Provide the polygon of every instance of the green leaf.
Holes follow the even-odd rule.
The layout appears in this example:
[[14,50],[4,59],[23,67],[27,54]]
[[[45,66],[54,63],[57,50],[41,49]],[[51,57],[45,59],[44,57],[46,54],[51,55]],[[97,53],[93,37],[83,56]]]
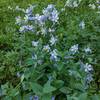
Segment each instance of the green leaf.
[[67,95],[67,100],[78,100],[78,98],[73,96]]
[[25,77],[24,76],[24,73],[21,77],[21,81],[22,83]]
[[96,94],[92,96],[92,100],[100,100],[100,96]]
[[66,87],[62,87],[60,90],[62,93],[67,94],[67,88]]
[[9,88],[9,86],[7,82],[6,84],[2,85],[1,86],[2,95],[6,95],[7,91]]
[[[22,96],[23,99],[24,100],[29,100],[30,96],[33,96],[30,94],[23,94],[23,98]],[[15,99],[18,100],[22,100],[22,99]]]
[[51,100],[52,96],[51,93],[49,94],[45,94],[42,96],[42,100]]
[[28,65],[29,66],[34,64],[34,62],[32,58],[28,58],[26,61],[26,65]]
[[60,61],[57,67],[58,71],[61,71],[63,68],[64,66]]
[[55,87],[60,88],[64,85],[64,81],[60,80],[56,80],[54,83]]
[[11,89],[8,95],[12,97],[14,97],[18,95],[19,93],[20,92],[16,89]]
[[73,85],[75,89],[77,89],[83,92],[85,92],[84,86],[82,84],[78,83],[74,83]]
[[50,85],[50,84],[49,80],[44,86],[43,91],[43,93],[50,93],[56,90],[56,88]]
[[37,83],[32,83],[31,81],[30,85],[34,93],[38,95],[42,95],[42,93],[43,87]]
[[78,98],[78,100],[87,100],[87,93],[82,93]]

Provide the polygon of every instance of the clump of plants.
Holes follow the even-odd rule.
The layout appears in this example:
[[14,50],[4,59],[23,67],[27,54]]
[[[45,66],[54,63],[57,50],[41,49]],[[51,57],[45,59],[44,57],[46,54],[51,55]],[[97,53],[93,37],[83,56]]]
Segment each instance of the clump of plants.
[[[17,59],[18,62],[16,67],[18,67],[16,71],[16,76],[17,82],[13,84],[15,85],[9,83],[9,81],[7,84],[1,85],[1,94],[0,94],[3,99],[4,100],[57,100],[79,100],[83,99],[84,100],[96,98],[99,100],[97,95],[94,96],[89,92],[94,81],[93,77],[94,69],[92,64],[93,62],[92,51],[91,47],[86,44],[84,45],[80,45],[80,43],[70,43],[69,40],[69,35],[64,32],[60,33],[61,32],[60,27],[62,23],[63,17],[62,19],[62,14],[66,16],[65,12],[66,6],[74,8],[78,7],[81,1],[81,0],[74,2],[68,2],[71,0],[67,0],[65,7],[60,10],[57,10],[55,5],[51,4],[50,4],[46,7],[40,12],[38,13],[35,8],[39,7],[35,5],[31,5],[27,8],[25,9],[19,8],[17,5],[16,10],[20,12],[20,14],[16,19],[16,25],[18,40],[18,47],[16,47],[16,51],[20,52],[19,53],[19,60]],[[85,29],[85,23],[83,19],[78,25],[81,31]],[[30,36],[29,40],[26,36]]]

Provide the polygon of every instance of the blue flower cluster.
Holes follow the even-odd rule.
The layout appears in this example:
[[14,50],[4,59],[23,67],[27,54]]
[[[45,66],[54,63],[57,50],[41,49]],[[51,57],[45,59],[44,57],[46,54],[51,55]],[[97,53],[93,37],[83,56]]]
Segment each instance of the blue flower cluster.
[[[49,58],[50,62],[54,62],[56,66],[59,61],[59,59],[61,55],[59,55],[59,50],[57,48],[57,44],[59,41],[58,37],[55,32],[55,26],[59,21],[59,14],[54,5],[51,4],[46,7],[48,8],[44,8],[42,11],[42,14],[33,14],[33,11],[35,7],[34,5],[30,5],[26,10],[20,9],[22,8],[16,8],[19,9],[21,11],[23,11],[25,16],[22,19],[19,15],[16,19],[16,24],[20,26],[19,31],[21,33],[29,32],[36,33],[32,35],[38,36],[37,37],[36,39],[32,41],[32,45],[37,51],[40,47],[40,44],[42,44],[41,48],[42,48],[41,52],[45,52]],[[78,44],[72,45],[68,51],[66,50],[68,54],[67,57],[65,53],[61,59],[64,59],[64,63],[67,58],[67,61],[65,62],[72,62],[72,59],[75,58],[77,53],[79,53],[79,45]],[[87,63],[85,64],[83,64],[83,68],[85,73],[86,73],[85,82],[89,83],[93,80],[92,76],[93,66]],[[35,53],[36,51],[33,51],[34,53],[32,53],[32,60],[37,60],[38,64],[42,65],[43,59],[41,58],[42,59],[38,59],[38,57],[37,53]],[[79,26],[81,29],[85,29],[85,22],[83,21],[81,22],[80,22]],[[91,53],[91,49],[88,47],[89,48],[85,48],[84,50],[86,54]],[[73,69],[68,71],[70,75],[74,75],[76,74],[76,70],[75,72]],[[35,100],[39,100],[39,98],[38,96],[34,96],[34,99]],[[76,7],[78,6],[74,1],[74,6]],[[41,43],[40,39],[43,39],[42,43]],[[33,98],[33,97],[30,97],[30,100],[32,100]],[[52,97],[52,100],[53,100],[56,98]],[[68,1],[67,3],[69,4]],[[51,24],[48,24],[49,23]]]
[[[46,7],[48,8],[44,8],[42,12],[43,13],[42,15],[38,14],[33,15],[35,14],[33,14],[33,9],[36,7],[33,5],[31,5],[25,10],[22,9],[22,11],[21,8],[17,7],[17,10],[19,10],[24,12],[25,14],[24,19],[19,16],[16,18],[16,24],[18,24],[20,26],[19,31],[20,33],[24,33],[29,31],[33,31],[37,35],[41,33],[41,34],[46,35],[48,31],[49,34],[50,32],[49,36],[50,34],[50,38],[49,43],[51,44],[47,44],[43,46],[43,50],[48,50],[46,51],[50,52],[50,59],[53,60],[57,61],[57,53],[55,48],[55,50],[51,50],[50,46],[51,46],[55,45],[57,41],[57,37],[52,34],[55,30],[54,28],[54,24],[58,22],[59,16],[58,16],[59,14],[54,5],[51,4]],[[50,21],[53,22],[52,27],[47,28],[46,25],[46,21]],[[32,46],[33,46],[37,47],[39,43],[38,39],[37,41],[32,41]],[[37,27],[40,28],[40,31],[35,31],[35,30]],[[32,23],[33,24],[30,24],[30,20]]]

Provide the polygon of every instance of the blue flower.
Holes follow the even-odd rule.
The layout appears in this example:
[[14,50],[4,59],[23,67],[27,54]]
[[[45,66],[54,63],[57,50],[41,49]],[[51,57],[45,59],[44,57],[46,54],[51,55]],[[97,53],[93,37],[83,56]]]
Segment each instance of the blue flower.
[[90,72],[89,74],[87,74],[86,78],[86,82],[89,83],[92,81],[93,81],[93,76]]
[[92,65],[91,65],[87,63],[84,65],[85,72],[89,73],[89,72],[93,71],[93,69]]
[[75,54],[78,50],[78,44],[75,45],[74,45],[70,48],[70,52],[73,54]]
[[32,15],[33,9],[35,6],[36,5],[31,5],[26,9],[25,13],[29,15]]
[[59,18],[58,16],[59,14],[57,10],[55,9],[54,5],[50,4],[51,5],[47,5],[49,6],[43,10],[43,14],[50,20],[53,22],[57,22]]
[[33,96],[31,96],[30,95],[29,100],[33,100]]
[[44,15],[42,15],[36,14],[36,15],[35,19],[41,24],[45,24],[45,22],[47,19],[48,18]]
[[24,22],[31,21],[35,20],[35,17],[33,16],[25,15],[24,20],[26,21]]
[[32,41],[32,46],[33,46],[37,47],[39,43],[39,41]]
[[36,94],[34,97],[34,100],[39,100],[39,98]]
[[50,50],[50,46],[48,45],[44,45],[43,50],[49,52]]
[[79,26],[81,29],[85,29],[85,22],[83,21],[81,21],[79,25]]
[[58,57],[57,50],[55,49],[51,52],[50,53],[51,56],[50,57],[51,60],[55,61],[59,60],[58,59],[57,55]]
[[51,100],[55,100],[55,97],[53,95]]
[[53,22],[57,22],[59,18],[58,16],[59,14],[56,9],[51,12],[51,16],[49,16],[49,19]]
[[84,49],[85,53],[91,53],[93,51],[88,47]]
[[57,42],[57,38],[52,35],[51,39],[49,40],[51,44],[52,45],[53,45]]
[[21,26],[19,30],[21,33],[24,32],[25,32],[25,26]]
[[26,26],[21,26],[19,30],[20,32],[33,31],[33,28],[35,28],[31,25],[24,25]]
[[49,16],[50,15],[50,11],[51,13],[54,8],[54,5],[51,4],[47,6],[48,7],[44,9],[43,12],[44,15]]

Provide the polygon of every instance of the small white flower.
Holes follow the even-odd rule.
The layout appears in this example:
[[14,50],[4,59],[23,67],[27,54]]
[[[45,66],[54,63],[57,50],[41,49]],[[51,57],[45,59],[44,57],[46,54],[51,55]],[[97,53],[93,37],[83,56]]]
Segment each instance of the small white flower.
[[50,46],[49,45],[45,45],[43,48],[44,51],[45,49],[48,53],[50,50]]
[[92,65],[91,65],[87,63],[84,65],[85,71],[86,73],[87,71],[87,73],[91,71],[93,71],[93,69]]
[[72,2],[69,0],[67,0],[65,6],[72,7]]
[[38,60],[38,64],[42,65],[41,64],[44,62],[42,60]]
[[47,33],[47,29],[45,27],[41,27],[41,34],[46,35]]
[[26,23],[28,20],[28,15],[25,15],[24,19]]
[[96,0],[96,3],[99,3],[100,0]]
[[8,9],[10,10],[14,9],[10,6],[8,6]]
[[47,9],[50,10],[48,9],[53,9],[54,7],[53,3],[52,5],[51,3],[50,5],[48,5]]
[[18,6],[16,6],[15,10],[24,12],[26,11]]
[[91,9],[95,9],[96,8],[95,4],[89,4],[89,6]]
[[98,9],[100,9],[100,6],[98,6]]
[[85,53],[91,53],[92,52],[90,48],[88,47],[84,49]]
[[81,29],[85,29],[85,22],[83,21],[81,21],[79,25],[80,28],[81,26]]
[[26,25],[29,27],[25,28],[30,31],[33,31],[34,28],[33,25]]
[[75,54],[78,50],[78,44],[75,45],[74,45],[70,48],[70,52],[73,54]]
[[48,28],[50,29],[47,31],[51,32],[55,32],[55,29]]
[[32,41],[32,46],[33,46],[37,47],[39,43],[38,41]]
[[21,26],[19,30],[20,32],[24,32],[25,31],[25,27],[23,26]]
[[74,7],[78,7],[78,5],[77,1],[74,1],[73,4]]
[[39,20],[40,19],[40,15],[38,14],[36,14],[35,17],[36,20]]
[[17,17],[16,18],[16,24],[19,24],[20,25],[22,21],[21,17],[19,16]]
[[58,49],[54,49],[51,53],[50,51],[50,56],[51,54],[50,59],[55,61],[59,60],[58,59],[57,55],[58,57],[57,50]]
[[75,8],[73,7],[78,7],[79,3],[80,5],[81,0],[78,1],[80,2],[78,2],[75,0],[67,0],[65,6],[71,7]]
[[74,75],[73,74],[73,71],[72,70],[68,70],[70,76]]
[[19,6],[16,6],[15,10],[20,10]]
[[52,35],[51,39],[50,40],[51,45],[54,45],[56,43],[57,39],[57,38]]
[[61,10],[62,12],[65,11],[65,8],[62,8]]

